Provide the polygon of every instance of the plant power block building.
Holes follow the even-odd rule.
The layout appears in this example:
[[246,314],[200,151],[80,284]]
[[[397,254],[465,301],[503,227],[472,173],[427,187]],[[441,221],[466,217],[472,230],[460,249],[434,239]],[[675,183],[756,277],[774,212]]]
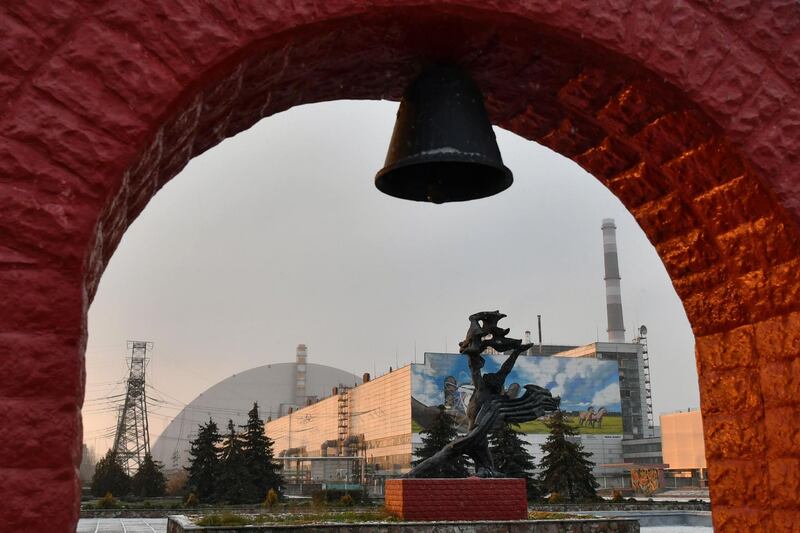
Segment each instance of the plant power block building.
[[[266,426],[267,435],[275,441],[276,454],[283,462],[284,472],[291,482],[306,483],[360,480],[363,472],[380,477],[401,475],[410,468],[414,450],[421,442],[420,432],[430,425],[441,404],[462,431],[466,431],[466,408],[473,390],[466,357],[460,354],[426,353],[424,363],[411,364],[371,380],[366,374],[363,385],[352,388],[336,388],[329,397],[268,422]],[[618,361],[591,357],[564,357],[556,356],[521,356],[506,382],[506,394],[519,396],[525,384],[532,383],[547,387],[562,398],[562,409],[566,410],[579,431],[579,438],[598,464],[623,463],[622,445],[625,419],[632,419],[621,400]],[[542,419],[519,426],[531,452],[538,461],[548,431]],[[506,355],[487,355],[484,370],[490,373],[500,367]]]

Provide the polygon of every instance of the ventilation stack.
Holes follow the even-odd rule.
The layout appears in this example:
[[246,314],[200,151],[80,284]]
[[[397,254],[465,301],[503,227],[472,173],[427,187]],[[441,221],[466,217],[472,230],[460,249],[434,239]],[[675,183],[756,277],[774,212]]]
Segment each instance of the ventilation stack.
[[602,224],[604,256],[606,295],[608,327],[608,341],[612,343],[625,343],[625,334],[621,296],[619,267],[616,238],[616,226],[613,219],[603,219]]
[[307,352],[307,348],[305,344],[298,344],[296,351],[296,361],[295,376],[296,380],[295,397],[295,405],[301,406],[306,404],[306,374]]

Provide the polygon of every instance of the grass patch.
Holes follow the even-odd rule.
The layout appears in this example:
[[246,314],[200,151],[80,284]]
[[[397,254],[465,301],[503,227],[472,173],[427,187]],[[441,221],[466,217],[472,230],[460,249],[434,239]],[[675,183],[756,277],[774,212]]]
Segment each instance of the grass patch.
[[529,520],[556,520],[577,519],[581,519],[590,518],[584,515],[579,515],[567,513],[554,512],[536,511],[532,511],[534,512],[529,512],[528,517]]
[[105,507],[104,498],[99,499],[86,499],[81,502],[82,509],[108,509],[110,508],[123,510],[128,509],[179,509],[186,508],[180,498],[166,498],[135,500],[127,500],[114,498],[116,504],[112,507]]
[[[612,435],[617,434],[621,435],[623,431],[622,420],[621,415],[607,415],[603,418],[602,427],[591,427],[578,425],[577,417],[569,417],[570,424],[582,434],[608,434]],[[546,434],[550,432],[542,420],[535,420],[519,424],[518,429],[522,432],[528,434]]]
[[215,514],[207,515],[195,521],[196,524],[202,526],[243,526],[252,524],[253,522],[249,520],[247,516],[239,515],[230,512],[226,512],[221,514]]

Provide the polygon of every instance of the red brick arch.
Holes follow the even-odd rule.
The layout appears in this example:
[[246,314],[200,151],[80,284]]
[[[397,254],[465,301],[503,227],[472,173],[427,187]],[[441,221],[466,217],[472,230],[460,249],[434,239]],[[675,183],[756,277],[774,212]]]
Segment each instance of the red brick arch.
[[502,1],[493,0],[161,1],[155,0],[9,1],[0,6],[0,428],[0,524],[15,531],[67,531],[75,526],[79,493],[75,469],[80,453],[86,312],[104,268],[124,232],[155,192],[193,157],[269,115],[303,103],[344,98],[397,98],[408,79],[428,61],[453,61],[468,67],[485,91],[494,122],[572,158],[609,187],[633,213],[665,263],[695,332],[716,530],[789,531],[800,526],[800,286],[800,8],[794,0],[724,2],[661,0]]

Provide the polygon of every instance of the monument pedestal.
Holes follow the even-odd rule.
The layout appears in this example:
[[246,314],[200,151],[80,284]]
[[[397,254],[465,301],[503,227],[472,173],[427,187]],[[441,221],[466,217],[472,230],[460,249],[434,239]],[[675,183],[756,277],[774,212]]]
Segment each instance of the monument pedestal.
[[526,484],[524,479],[500,478],[486,479],[474,477],[457,479],[441,478],[428,479],[418,478],[387,479],[385,485],[385,507],[391,514],[408,521],[523,520],[527,518],[527,503]]

